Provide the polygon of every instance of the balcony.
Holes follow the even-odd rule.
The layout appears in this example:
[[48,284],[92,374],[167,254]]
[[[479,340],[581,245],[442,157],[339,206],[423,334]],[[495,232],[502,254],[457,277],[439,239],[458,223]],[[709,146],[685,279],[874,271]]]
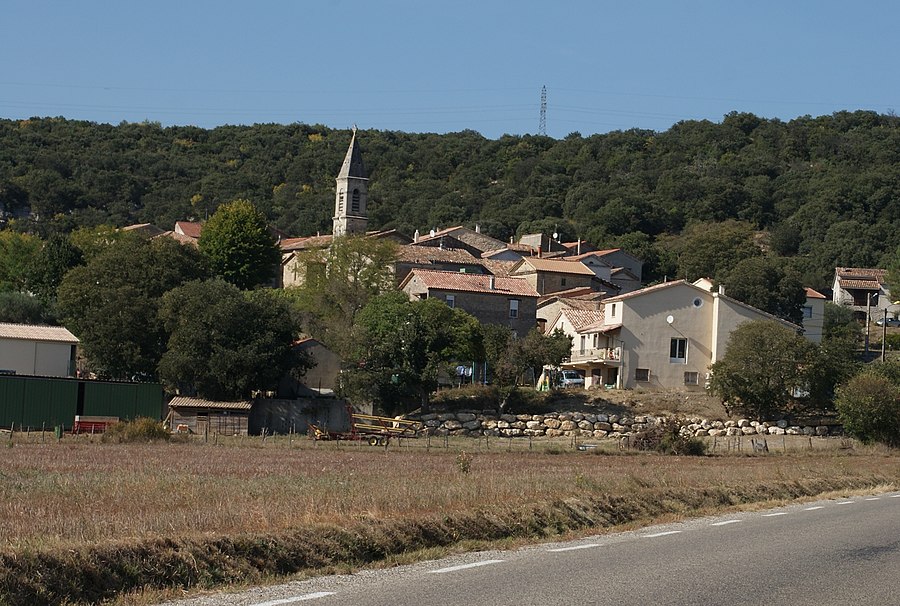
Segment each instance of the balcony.
[[577,349],[573,350],[570,359],[571,362],[599,362],[617,364],[621,361],[621,347],[603,348]]

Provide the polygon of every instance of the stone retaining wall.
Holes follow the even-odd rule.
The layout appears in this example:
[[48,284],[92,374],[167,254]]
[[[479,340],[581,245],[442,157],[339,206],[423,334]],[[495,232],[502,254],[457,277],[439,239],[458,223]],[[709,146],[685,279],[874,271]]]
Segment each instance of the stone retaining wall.
[[[595,438],[618,438],[628,436],[661,423],[666,418],[646,415],[626,416],[614,414],[588,414],[576,412],[557,412],[540,415],[513,414],[496,414],[491,411],[460,411],[455,413],[439,413],[422,415],[418,418],[424,425],[423,434],[437,436],[455,436],[540,437],[579,436]],[[840,425],[830,424],[806,425],[794,425],[784,420],[762,422],[746,419],[724,421],[695,418],[684,419],[681,429],[682,434],[694,436],[789,435],[823,436],[842,435],[843,429]]]

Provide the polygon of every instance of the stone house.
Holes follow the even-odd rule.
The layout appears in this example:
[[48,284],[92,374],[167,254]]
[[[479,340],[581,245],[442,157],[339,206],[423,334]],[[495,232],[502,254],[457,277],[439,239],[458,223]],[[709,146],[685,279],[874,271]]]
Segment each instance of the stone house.
[[509,276],[526,279],[531,287],[541,295],[545,295],[570,289],[587,287],[599,291],[603,290],[603,284],[594,271],[583,264],[559,259],[547,259],[535,257],[524,257],[510,269]]
[[452,307],[462,309],[485,324],[495,324],[509,327],[521,338],[536,326],[536,306],[539,295],[525,279],[488,275],[418,269],[413,269],[398,287],[413,299],[437,298]]
[[858,268],[836,267],[832,290],[832,300],[834,304],[850,307],[860,320],[864,320],[867,312],[876,317],[880,317],[884,310],[891,305],[891,296],[889,288],[886,283],[887,270],[874,268]]

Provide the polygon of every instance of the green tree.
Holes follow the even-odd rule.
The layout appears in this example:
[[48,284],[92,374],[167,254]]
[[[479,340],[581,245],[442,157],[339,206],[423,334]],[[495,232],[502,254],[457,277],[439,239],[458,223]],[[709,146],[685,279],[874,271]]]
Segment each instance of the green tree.
[[350,355],[354,348],[356,339],[352,331],[357,314],[374,297],[392,290],[394,286],[393,266],[397,256],[397,245],[390,240],[353,236],[334,239],[327,248],[298,252],[293,264],[301,285],[286,289],[301,317],[301,328],[343,357]]
[[824,308],[823,335],[823,339],[848,339],[852,342],[857,342],[862,339],[862,329],[854,317],[853,310],[847,307],[829,302],[826,302]]
[[480,325],[476,319],[463,311],[451,308],[437,300],[411,301],[403,292],[390,292],[372,299],[357,315],[358,366],[350,370],[355,386],[367,385],[369,395],[382,410],[389,413],[394,412],[402,404],[418,406],[427,411],[430,395],[438,386],[438,378],[443,374],[450,374],[451,362],[482,358]]
[[805,291],[798,273],[787,267],[780,260],[769,257],[755,256],[744,259],[736,264],[722,279],[726,286],[726,292],[729,296],[798,325],[802,322],[802,308],[806,300]]
[[280,250],[275,239],[269,232],[264,214],[258,210],[247,200],[239,199],[219,207],[203,227],[199,241],[199,249],[206,259],[212,272],[242,289],[246,289],[269,283],[275,276],[281,260]]
[[784,412],[791,402],[794,390],[805,386],[807,382],[806,370],[813,357],[814,345],[777,321],[759,320],[742,323],[731,333],[724,356],[711,366],[710,392],[721,397],[728,411],[738,411],[760,419],[770,418],[774,414]]
[[42,241],[37,237],[8,230],[1,230],[0,235],[0,291],[7,290],[22,290],[25,286],[27,273],[31,265],[31,261],[41,249]]
[[164,293],[186,282],[204,277],[205,273],[199,253],[193,247],[184,246],[169,238],[160,238],[149,241],[139,237],[126,237],[93,258],[85,265],[74,268],[64,276],[57,293],[58,310],[66,325],[81,341],[83,351],[93,370],[101,376],[109,378],[129,378],[135,375],[156,377],[158,363],[164,351],[167,336],[158,317],[159,302]]
[[896,383],[882,374],[867,371],[855,376],[837,390],[836,407],[843,426],[850,434],[864,442],[878,442],[893,447],[900,447],[900,389]]
[[31,295],[25,293],[9,291],[0,291],[0,322],[27,324],[56,324],[56,319],[52,312],[44,302]]
[[40,299],[49,304],[55,303],[57,290],[65,274],[73,268],[83,263],[83,253],[69,241],[68,237],[61,234],[52,234],[45,242],[39,253],[34,257],[26,275],[26,283],[27,289]]
[[270,389],[297,364],[290,347],[297,335],[287,304],[280,298],[265,290],[243,292],[233,285],[219,279],[191,282],[171,290],[163,296],[159,314],[168,335],[167,348],[159,363],[159,375],[168,388],[179,393],[194,394],[211,399],[234,399],[250,397],[253,390]]
[[121,238],[126,236],[129,232],[121,230],[109,225],[100,225],[91,227],[83,227],[73,230],[69,235],[69,241],[81,251],[85,260],[90,260],[98,254],[106,249]]
[[729,271],[744,259],[758,256],[763,254],[753,241],[753,229],[751,225],[732,220],[728,220],[721,223],[699,223],[691,225],[683,234],[678,243],[678,268],[679,276],[690,281],[705,277],[720,281],[724,279]]

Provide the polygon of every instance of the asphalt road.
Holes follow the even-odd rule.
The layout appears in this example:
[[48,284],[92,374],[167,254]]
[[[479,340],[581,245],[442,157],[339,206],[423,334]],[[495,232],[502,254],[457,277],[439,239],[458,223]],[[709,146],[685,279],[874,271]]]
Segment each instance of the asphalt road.
[[390,569],[319,578],[270,587],[167,603],[173,606],[278,606],[291,604],[373,606],[477,605],[481,606],[666,605],[714,606],[737,604],[816,606],[859,604],[900,606],[900,492],[795,505],[768,511],[741,513],[582,539],[574,542],[537,545],[512,551],[480,552]]

